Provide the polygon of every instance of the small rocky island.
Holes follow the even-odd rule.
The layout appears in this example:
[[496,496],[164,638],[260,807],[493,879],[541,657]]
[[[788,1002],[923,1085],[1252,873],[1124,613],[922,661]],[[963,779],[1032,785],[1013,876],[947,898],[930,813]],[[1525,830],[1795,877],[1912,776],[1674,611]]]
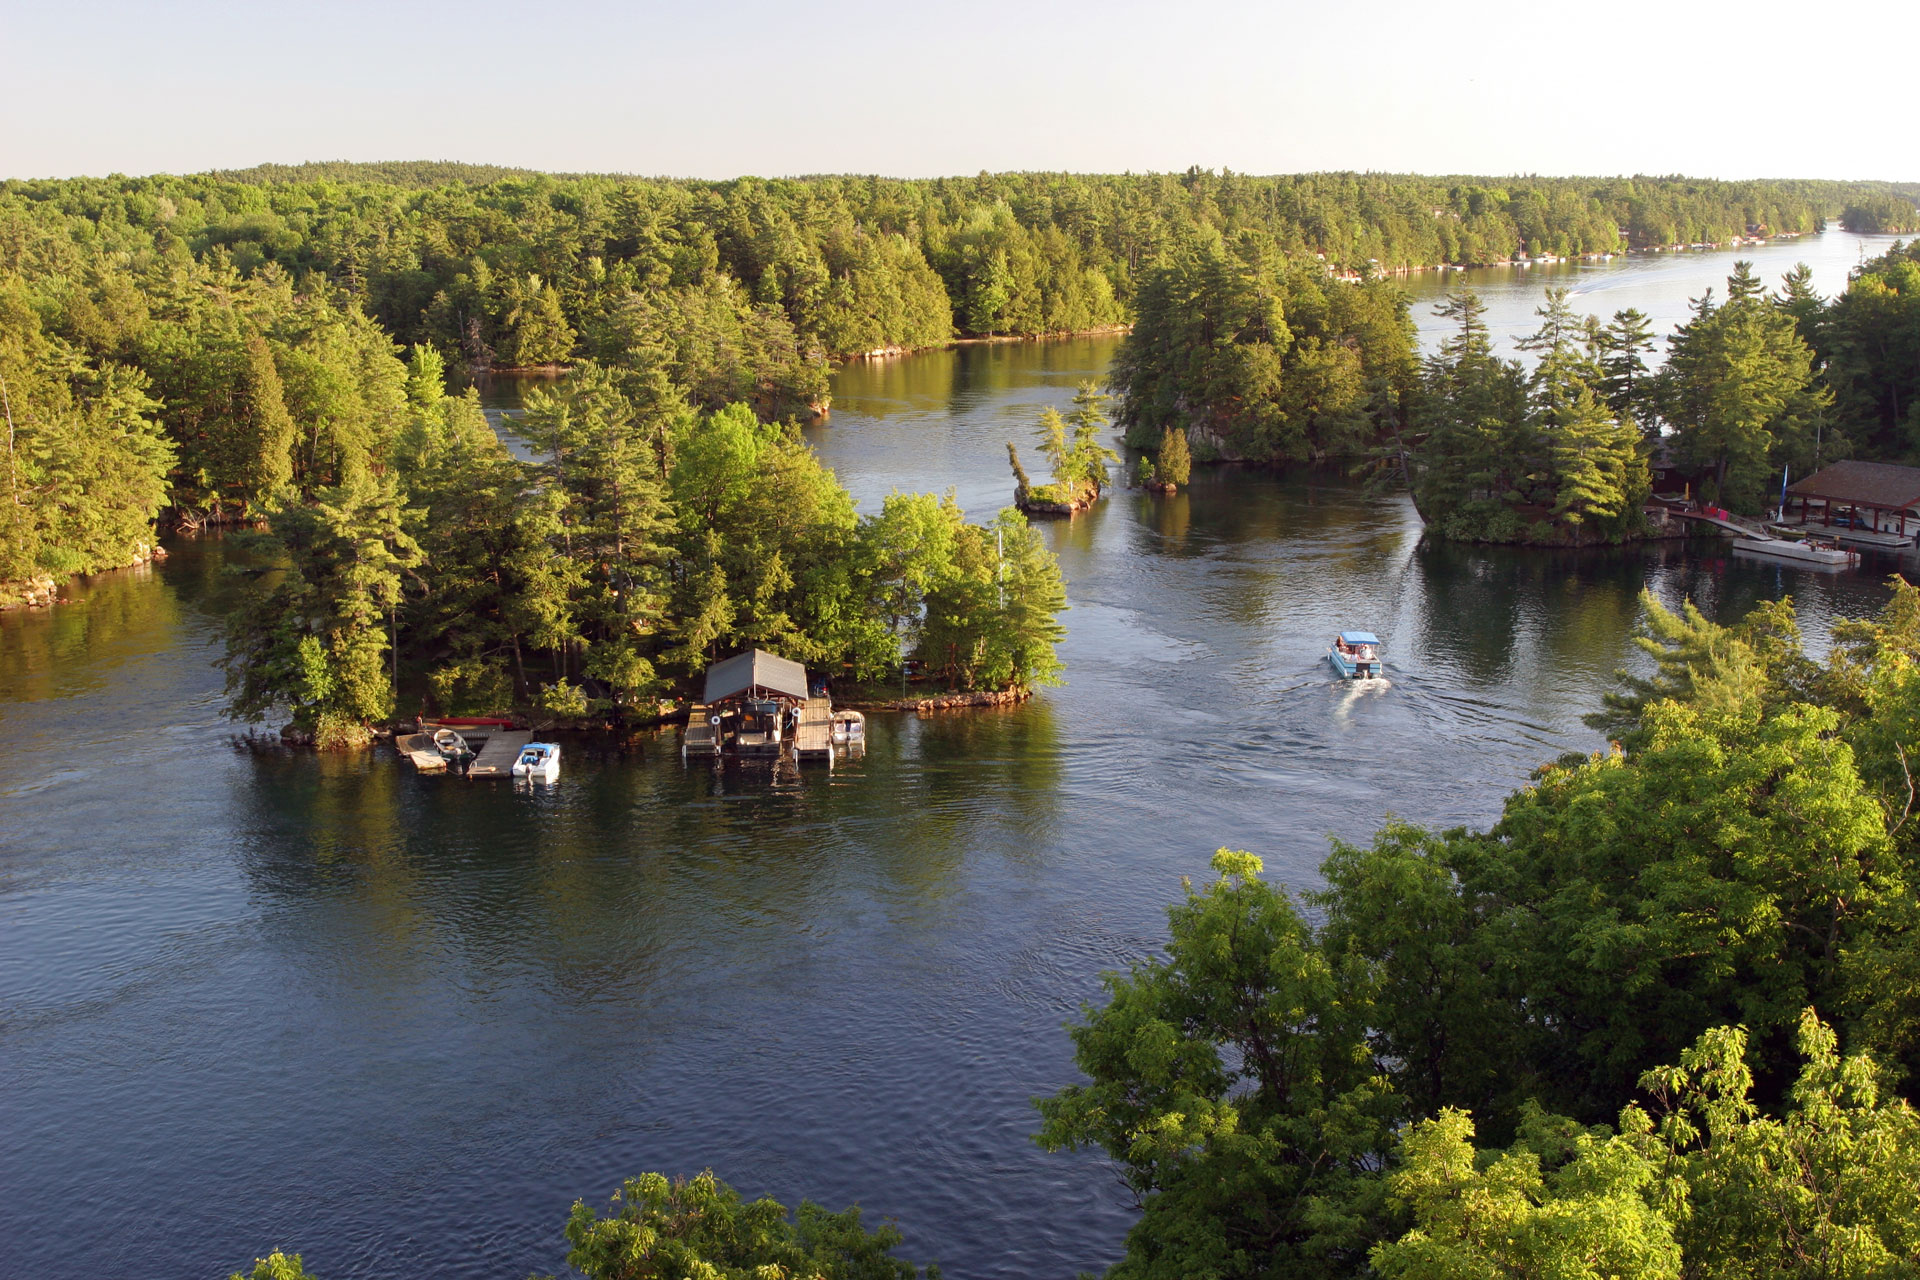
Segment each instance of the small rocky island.
[[1119,461],[1119,455],[1100,440],[1100,430],[1110,422],[1104,408],[1109,396],[1099,392],[1092,381],[1083,381],[1078,386],[1071,411],[1064,417],[1051,406],[1042,413],[1038,429],[1040,454],[1050,463],[1052,483],[1034,486],[1021,461],[1015,444],[1008,442],[1009,463],[1016,481],[1015,505],[1025,515],[1047,517],[1070,517],[1089,507],[1102,496],[1108,477],[1107,464]]

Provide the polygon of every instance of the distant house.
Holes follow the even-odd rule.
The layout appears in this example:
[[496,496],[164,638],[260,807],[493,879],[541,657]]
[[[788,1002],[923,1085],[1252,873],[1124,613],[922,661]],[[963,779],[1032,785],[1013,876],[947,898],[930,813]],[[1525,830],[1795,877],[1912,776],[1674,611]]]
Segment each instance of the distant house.
[[1860,461],[1835,463],[1787,487],[1789,509],[1786,517],[1802,523],[1870,530],[1904,537],[1920,531],[1920,468]]

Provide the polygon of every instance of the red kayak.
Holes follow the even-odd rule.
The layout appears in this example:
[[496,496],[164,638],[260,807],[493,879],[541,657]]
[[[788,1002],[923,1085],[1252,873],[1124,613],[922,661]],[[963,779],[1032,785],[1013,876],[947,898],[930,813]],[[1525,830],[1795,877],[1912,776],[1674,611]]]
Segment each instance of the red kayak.
[[434,723],[445,725],[477,727],[481,726],[505,728],[512,728],[515,722],[510,718],[480,717],[463,717],[451,716],[438,718]]

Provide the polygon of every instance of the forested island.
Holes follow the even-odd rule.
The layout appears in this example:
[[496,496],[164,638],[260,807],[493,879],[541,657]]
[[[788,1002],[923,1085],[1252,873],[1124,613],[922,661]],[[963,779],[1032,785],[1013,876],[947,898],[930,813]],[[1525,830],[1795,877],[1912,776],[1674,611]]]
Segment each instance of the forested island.
[[1870,234],[1904,234],[1920,231],[1920,212],[1913,200],[1900,195],[1889,193],[1864,196],[1848,203],[1842,211],[1841,225],[1846,230]]
[[1231,238],[1207,229],[1170,251],[1141,278],[1135,326],[1116,356],[1112,376],[1129,445],[1152,451],[1170,429],[1185,432],[1197,457],[1261,463],[1344,461],[1406,486],[1430,529],[1456,540],[1553,544],[1624,541],[1645,533],[1641,507],[1650,490],[1648,461],[1659,448],[1698,478],[1696,495],[1741,511],[1759,511],[1783,467],[1799,474],[1844,458],[1920,461],[1920,244],[1900,244],[1860,268],[1841,297],[1821,299],[1801,266],[1770,288],[1739,261],[1721,298],[1708,289],[1669,343],[1664,366],[1650,367],[1656,340],[1644,315],[1627,309],[1606,320],[1574,313],[1563,290],[1548,289],[1537,331],[1519,344],[1536,358],[1532,367],[1494,355],[1481,303],[1470,291],[1453,296],[1440,310],[1455,330],[1436,352],[1420,361],[1405,295],[1382,277],[1346,283],[1282,253],[1270,239],[1248,231]]

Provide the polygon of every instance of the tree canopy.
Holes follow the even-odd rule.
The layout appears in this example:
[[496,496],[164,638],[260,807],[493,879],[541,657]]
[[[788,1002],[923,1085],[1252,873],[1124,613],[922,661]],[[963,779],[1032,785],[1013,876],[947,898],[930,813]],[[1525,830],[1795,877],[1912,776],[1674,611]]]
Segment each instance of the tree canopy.
[[1391,822],[1363,847],[1336,842],[1317,890],[1294,893],[1263,878],[1257,856],[1221,850],[1211,879],[1172,905],[1165,950],[1105,979],[1106,996],[1070,1030],[1085,1081],[1039,1101],[1042,1145],[1105,1150],[1142,1207],[1113,1280],[1166,1276],[1753,1276],[1905,1275],[1920,1240],[1920,1124],[1910,1104],[1920,1080],[1910,745],[1920,720],[1920,590],[1900,582],[1879,618],[1842,625],[1824,665],[1807,659],[1784,603],[1729,627],[1648,605],[1648,641],[1663,661],[1606,712],[1625,745],[1545,766],[1489,830],[1435,832]]

